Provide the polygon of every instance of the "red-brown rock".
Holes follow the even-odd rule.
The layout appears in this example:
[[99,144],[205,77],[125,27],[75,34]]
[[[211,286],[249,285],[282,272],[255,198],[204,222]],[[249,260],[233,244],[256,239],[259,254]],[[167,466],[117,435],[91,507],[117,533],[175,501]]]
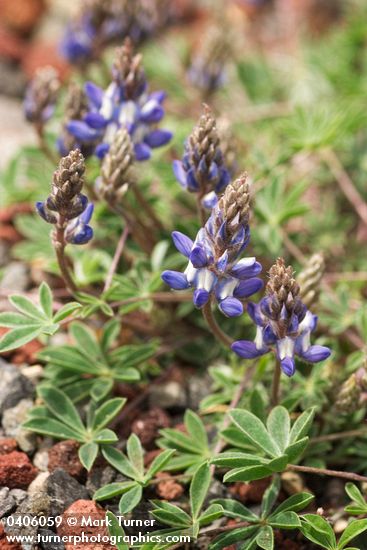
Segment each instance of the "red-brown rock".
[[16,351],[12,357],[12,363],[16,365],[20,365],[26,363],[31,364],[36,362],[36,354],[44,347],[39,341],[35,340],[24,345]]
[[238,482],[229,487],[230,492],[241,501],[244,503],[250,502],[253,503],[260,503],[262,500],[265,491],[269,485],[271,478],[268,477],[263,479],[254,481],[247,483]]
[[70,69],[66,62],[61,58],[58,52],[58,48],[56,44],[40,42],[36,41],[29,46],[27,53],[23,58],[22,63],[22,67],[27,77],[32,78],[39,67],[52,66],[58,72],[60,79],[65,79],[69,73]]
[[37,475],[38,471],[32,464],[26,454],[22,452],[14,451],[13,452],[0,456],[0,486],[8,486],[10,489],[15,488],[26,489]]
[[26,45],[24,41],[2,25],[0,25],[0,56],[14,61],[19,61],[25,54],[26,49]]
[[3,455],[8,454],[16,450],[17,448],[17,443],[15,439],[13,438],[1,438],[0,441],[0,455]]
[[[85,537],[98,536],[104,537],[108,535],[107,528],[101,523],[105,518],[105,510],[99,506],[96,502],[87,500],[77,500],[63,512],[63,521],[57,529],[57,534],[61,536],[75,536],[83,532]],[[90,544],[86,542],[74,543],[65,543],[65,550],[112,550],[115,548],[107,543],[96,543]],[[91,518],[101,525],[91,526],[83,524],[82,523],[84,517],[84,522]],[[67,518],[74,518],[75,525],[68,525]]]
[[46,9],[46,4],[45,0],[0,0],[0,18],[4,24],[22,34],[28,34],[35,26]]
[[147,412],[140,415],[132,424],[132,432],[138,436],[144,448],[150,450],[154,444],[160,429],[170,427],[170,419],[166,412],[158,407],[155,407]]
[[159,472],[156,476],[158,479],[162,477],[162,481],[157,484],[156,489],[157,495],[164,499],[169,501],[178,499],[183,494],[184,490],[183,486],[178,483],[169,473],[164,472]]
[[86,471],[80,462],[78,455],[79,444],[75,441],[71,440],[65,440],[56,444],[49,450],[48,454],[49,460],[48,465],[48,469],[51,473],[58,468],[62,468],[71,476],[81,481],[84,481],[86,476]]

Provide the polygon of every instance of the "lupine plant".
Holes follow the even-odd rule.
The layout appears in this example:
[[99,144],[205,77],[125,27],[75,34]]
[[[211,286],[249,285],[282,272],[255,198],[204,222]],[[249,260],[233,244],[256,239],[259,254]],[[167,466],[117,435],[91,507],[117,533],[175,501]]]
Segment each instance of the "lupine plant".
[[[365,239],[367,216],[364,169],[367,138],[365,108],[365,13],[361,5],[330,38],[341,60],[340,71],[309,43],[302,70],[312,73],[314,86],[294,75],[285,87],[283,73],[270,56],[238,58],[228,43],[240,34],[232,15],[268,2],[235,2],[222,19],[231,22],[231,34],[214,40],[209,22],[203,40],[188,57],[189,45],[184,35],[176,42],[177,29],[155,42],[150,38],[183,15],[174,3],[89,0],[65,33],[61,49],[76,71],[64,86],[50,67],[37,72],[26,93],[24,103],[25,118],[34,128],[39,144],[22,152],[2,175],[6,202],[35,202],[34,213],[20,213],[13,224],[23,240],[12,247],[13,256],[29,263],[41,282],[38,292],[9,293],[9,310],[0,312],[0,351],[9,359],[35,339],[38,343],[34,360],[42,365],[42,375],[37,384],[37,402],[22,427],[42,436],[77,442],[80,461],[90,476],[102,463],[114,472],[115,480],[98,487],[93,497],[106,511],[111,536],[120,537],[117,549],[164,550],[174,549],[243,550],[286,548],[349,550],[366,548],[367,514],[365,487],[367,462],[365,417],[367,406],[366,338],[367,330]],[[116,516],[143,512],[157,520],[152,531],[157,541],[130,544]],[[343,485],[337,512],[320,491],[330,477]],[[153,411],[166,408],[161,425],[143,416]],[[205,388],[196,399],[194,383],[200,374]],[[174,496],[162,493],[162,483],[174,484]],[[221,25],[221,8],[217,6],[215,28]],[[245,495],[254,489],[256,506]],[[18,179],[30,181],[26,189],[18,186]],[[170,537],[186,538],[170,543]]]

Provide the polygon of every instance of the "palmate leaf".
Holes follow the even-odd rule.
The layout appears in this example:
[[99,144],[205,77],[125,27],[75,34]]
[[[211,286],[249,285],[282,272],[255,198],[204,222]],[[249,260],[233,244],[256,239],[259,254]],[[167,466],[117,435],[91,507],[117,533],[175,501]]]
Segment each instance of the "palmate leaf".
[[53,335],[59,328],[59,321],[72,313],[79,305],[74,302],[62,313],[56,314],[53,318],[53,302],[52,293],[47,283],[43,282],[40,286],[39,291],[38,305],[28,298],[21,295],[11,295],[8,300],[17,311],[0,314],[0,327],[12,329],[0,339],[0,352],[10,351],[26,344],[43,334],[48,335]]
[[80,417],[78,412],[72,402],[64,393],[57,389],[49,386],[44,386],[38,389],[38,393],[45,403],[47,407],[51,412],[54,415],[62,422],[81,434],[81,435],[85,434],[85,428]]

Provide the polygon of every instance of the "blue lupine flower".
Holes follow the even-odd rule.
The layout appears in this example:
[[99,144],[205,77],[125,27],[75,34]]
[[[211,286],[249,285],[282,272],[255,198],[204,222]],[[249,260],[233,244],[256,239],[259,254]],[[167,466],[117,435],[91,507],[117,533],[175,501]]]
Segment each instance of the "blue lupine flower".
[[23,105],[25,116],[28,121],[41,127],[50,119],[53,114],[58,95],[60,84],[56,71],[51,67],[44,67],[39,69],[38,69],[33,79],[28,86],[26,92]]
[[105,156],[118,129],[123,127],[127,129],[133,143],[136,160],[142,161],[150,158],[152,148],[160,147],[168,143],[172,137],[172,133],[167,130],[158,129],[157,125],[164,116],[163,102],[166,94],[162,91],[149,93],[144,73],[141,67],[141,56],[133,56],[131,43],[126,40],[124,46],[118,50],[113,71],[113,81],[105,91],[89,81],[84,88],[89,101],[89,110],[81,120],[71,120],[66,126],[67,130],[81,143],[87,144],[96,143],[95,153],[100,159]]
[[93,229],[88,225],[92,217],[94,206],[88,202],[88,198],[81,192],[84,183],[83,176],[85,169],[84,157],[78,149],[70,152],[67,156],[61,159],[58,168],[54,173],[52,185],[50,194],[45,201],[40,201],[36,203],[36,212],[47,222],[54,225],[59,229],[63,230],[63,234],[66,241],[73,244],[86,244],[93,236]]
[[173,241],[179,252],[189,259],[189,264],[183,273],[169,270],[162,273],[162,280],[174,290],[194,288],[193,301],[196,307],[201,308],[213,297],[217,301],[220,311],[227,316],[231,317],[240,316],[243,312],[242,300],[252,295],[262,288],[263,282],[257,276],[261,271],[262,267],[255,257],[238,259],[248,244],[250,236],[248,222],[249,201],[248,188],[245,175],[227,187],[224,195],[214,208],[210,217],[205,226],[200,229],[194,242],[185,235],[177,231],[172,234]]
[[254,341],[241,340],[233,343],[231,348],[240,356],[248,359],[261,356],[269,352],[274,348],[282,369],[287,376],[292,376],[295,371],[295,355],[308,362],[315,363],[325,360],[331,353],[328,347],[310,344],[310,336],[317,326],[317,317],[308,310],[299,297],[299,287],[293,277],[292,267],[285,268],[284,260],[278,259],[276,264],[270,270],[270,279],[267,286],[267,296],[261,300],[259,304],[248,303],[247,311],[258,329]]
[[94,207],[93,203],[89,203],[82,214],[68,223],[65,230],[65,238],[67,242],[78,245],[85,244],[90,241],[93,237],[93,229],[88,224],[91,219],[93,213]]
[[185,144],[185,150],[181,161],[176,159],[173,163],[173,168],[174,174],[177,180],[184,189],[199,195],[201,202],[205,208],[213,208],[217,202],[217,195],[223,192],[230,181],[231,175],[229,168],[224,164],[224,157],[220,147],[220,142],[216,126],[216,121],[209,107],[205,106],[205,110],[198,123]]
[[94,42],[97,35],[97,31],[92,24],[89,17],[85,16],[80,18],[76,23],[68,25],[60,45],[60,52],[70,64],[83,65],[93,57]]
[[192,85],[200,89],[207,98],[226,83],[226,64],[230,55],[231,47],[231,38],[228,32],[228,24],[224,33],[223,27],[212,27],[208,29],[198,50],[193,54],[190,66],[188,70],[188,77]]

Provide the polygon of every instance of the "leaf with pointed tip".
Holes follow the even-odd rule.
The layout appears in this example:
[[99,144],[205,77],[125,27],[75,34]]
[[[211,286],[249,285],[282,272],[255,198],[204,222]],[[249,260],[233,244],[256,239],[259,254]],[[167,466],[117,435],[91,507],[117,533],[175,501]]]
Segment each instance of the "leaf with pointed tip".
[[20,328],[16,328],[6,333],[0,340],[0,353],[10,351],[20,347],[24,345],[38,337],[42,332],[42,325],[29,325]]
[[331,550],[335,549],[336,544],[336,540],[334,532],[329,523],[325,519],[320,516],[316,514],[305,514],[301,519],[301,525],[300,529],[303,534],[306,538],[319,545],[326,549]]
[[280,480],[279,476],[275,476],[272,482],[266,490],[264,494],[262,499],[261,512],[261,517],[266,518],[269,514],[272,508],[275,503],[279,493],[280,487]]
[[207,550],[222,550],[233,544],[238,542],[242,542],[246,539],[253,535],[256,531],[260,530],[258,526],[250,526],[237,529],[234,527],[233,531],[221,535],[212,542]]
[[129,550],[128,546],[124,541],[125,533],[119,522],[119,521],[116,517],[111,511],[107,511],[106,514],[108,522],[108,530],[110,537],[113,537],[116,542],[115,546],[116,546],[117,550]]
[[103,429],[95,435],[93,439],[96,443],[101,444],[110,444],[115,443],[119,440],[118,439],[117,435],[112,430],[108,429]]
[[367,519],[361,519],[359,520],[353,520],[346,528],[342,534],[337,546],[338,550],[342,550],[350,541],[362,533],[367,530]]
[[284,501],[275,509],[274,514],[278,514],[282,512],[291,511],[297,512],[303,509],[308,506],[308,505],[314,498],[313,494],[303,492],[292,495]]
[[233,421],[237,426],[252,442],[255,446],[271,456],[276,457],[281,454],[276,444],[267,431],[263,423],[254,415],[248,411],[240,409],[235,409],[231,411],[230,415]]
[[208,445],[208,440],[206,431],[204,425],[202,421],[197,414],[190,410],[186,410],[184,418],[184,423],[190,436],[195,443],[203,449],[207,449]]
[[302,439],[307,436],[313,421],[315,411],[314,407],[303,412],[297,419],[294,423],[291,430],[290,435],[290,443],[294,443],[297,441]]
[[43,323],[49,320],[45,313],[35,305],[32,301],[25,297],[21,295],[13,295],[9,297],[10,303],[19,311],[28,317],[35,320],[39,321]]
[[265,466],[261,465],[254,465],[243,468],[238,468],[226,473],[223,479],[224,482],[242,481],[245,482],[252,481],[266,477],[272,474],[271,470]]
[[278,447],[281,452],[284,452],[289,442],[290,432],[290,420],[288,411],[282,406],[277,406],[272,409],[267,419],[267,429],[269,434]]
[[217,519],[218,519],[223,516],[223,509],[219,504],[215,504],[213,503],[199,516],[198,521],[200,527],[208,525]]
[[60,308],[58,312],[53,316],[53,322],[56,323],[60,322],[66,318],[74,313],[74,312],[82,307],[78,302],[69,302],[69,303]]
[[107,500],[111,499],[122,494],[126,492],[137,484],[133,481],[128,481],[124,482],[117,482],[108,484],[102,487],[95,492],[93,496],[93,499],[98,501]]
[[52,319],[53,307],[53,298],[51,290],[47,283],[43,282],[42,282],[39,289],[39,301],[44,313],[47,318]]
[[48,386],[43,386],[38,389],[38,393],[50,411],[55,416],[61,421],[80,433],[85,435],[85,429],[78,412],[70,399],[61,390]]
[[78,350],[82,353],[88,358],[92,356],[96,360],[101,359],[101,350],[95,337],[94,333],[82,323],[76,321],[71,324],[70,328],[70,332],[74,339],[78,347]]
[[126,398],[114,398],[109,400],[104,403],[95,411],[92,423],[92,430],[96,432],[100,430],[106,426],[114,419],[124,406],[126,402]]
[[93,442],[88,442],[81,446],[78,451],[78,454],[80,461],[85,468],[89,471],[93,465],[98,454],[98,445]]
[[229,499],[217,499],[212,502],[218,504],[223,508],[225,516],[243,521],[254,522],[258,522],[260,519],[256,514],[239,502],[235,500]]
[[256,541],[259,547],[260,548],[264,550],[273,550],[274,548],[274,536],[273,529],[268,525],[263,527],[262,527],[256,538]]
[[193,519],[197,519],[199,515],[209,488],[211,479],[210,469],[209,465],[206,461],[197,469],[192,479],[190,486],[190,505]]
[[127,492],[123,494],[119,502],[119,510],[121,514],[126,514],[131,511],[140,503],[142,496],[142,488],[140,484],[136,484],[127,491]]
[[131,464],[126,456],[120,451],[112,447],[107,447],[102,449],[102,453],[106,460],[118,471],[124,475],[134,480],[140,480],[140,474],[138,470]]
[[59,421],[51,418],[37,417],[32,417],[21,425],[26,429],[41,434],[48,435],[57,439],[72,439],[81,442],[85,441],[84,437],[78,432]]
[[134,433],[130,435],[127,441],[127,455],[130,462],[137,470],[142,477],[144,473],[144,453],[139,437]]
[[173,455],[175,451],[170,449],[161,452],[158,456],[157,455],[151,464],[146,474],[145,478],[145,482],[146,482],[153,478],[158,472],[162,471],[165,466],[170,459]]
[[269,524],[274,528],[283,529],[295,529],[300,527],[301,525],[300,519],[296,513],[292,511],[286,511],[271,515],[268,519]]

